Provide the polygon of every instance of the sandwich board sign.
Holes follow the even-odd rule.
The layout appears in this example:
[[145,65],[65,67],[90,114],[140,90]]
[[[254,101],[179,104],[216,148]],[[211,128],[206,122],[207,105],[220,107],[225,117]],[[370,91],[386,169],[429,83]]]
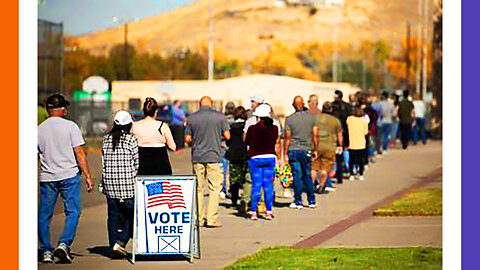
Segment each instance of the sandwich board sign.
[[192,263],[194,258],[200,258],[199,240],[198,215],[196,189],[197,182],[195,176],[137,176],[135,195],[135,207],[133,245],[133,261],[135,261],[135,255],[140,255],[144,256],[153,255],[181,255],[187,257]]

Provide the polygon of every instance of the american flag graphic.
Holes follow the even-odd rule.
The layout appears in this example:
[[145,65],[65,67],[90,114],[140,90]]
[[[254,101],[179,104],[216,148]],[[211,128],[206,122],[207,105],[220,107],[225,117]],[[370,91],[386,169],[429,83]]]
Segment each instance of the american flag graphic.
[[146,185],[147,190],[148,194],[147,201],[147,208],[163,205],[168,205],[169,209],[178,208],[186,208],[183,197],[183,192],[182,194],[181,186],[177,184],[172,184],[168,181],[164,181],[162,182],[158,182]]

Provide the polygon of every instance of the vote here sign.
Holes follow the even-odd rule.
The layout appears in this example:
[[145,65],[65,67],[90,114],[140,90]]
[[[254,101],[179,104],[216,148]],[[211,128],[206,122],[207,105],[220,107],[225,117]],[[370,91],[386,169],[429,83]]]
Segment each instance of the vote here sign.
[[180,254],[186,254],[191,253],[194,222],[195,177],[191,176],[180,177],[178,176],[171,176],[145,177],[143,176],[138,178],[136,189],[136,217],[135,224],[136,228],[135,233],[136,240],[135,245],[135,253],[145,255]]

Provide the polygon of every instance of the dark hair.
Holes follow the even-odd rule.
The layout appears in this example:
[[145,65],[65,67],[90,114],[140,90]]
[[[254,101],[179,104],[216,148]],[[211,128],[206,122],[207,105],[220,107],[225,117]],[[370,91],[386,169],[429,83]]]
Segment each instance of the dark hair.
[[269,117],[260,117],[261,121],[262,121],[266,124],[264,125],[271,126],[273,125],[273,119]]
[[322,110],[323,113],[331,113],[333,110],[332,103],[328,101],[327,101],[323,103]]
[[386,99],[388,98],[388,92],[387,91],[383,91],[382,93],[382,97]]
[[343,98],[343,94],[342,91],[338,90],[335,90],[334,94],[335,92],[335,96],[336,94],[341,100]]
[[354,116],[359,117],[361,117],[363,115],[363,111],[361,107],[359,105],[355,105],[354,107],[353,105],[352,111]]
[[119,125],[115,123],[114,124],[110,132],[108,133],[112,136],[113,150],[114,152],[116,147],[120,141],[122,134],[129,134],[132,126],[132,123],[130,123],[126,125]]
[[242,106],[237,106],[233,111],[233,115],[235,120],[236,120],[240,118],[246,120],[247,118],[247,114],[245,108]]
[[154,98],[148,97],[147,97],[143,105],[143,111],[145,116],[147,116],[154,117],[156,112],[158,108],[158,104]]
[[403,96],[404,98],[408,98],[409,94],[409,91],[408,90],[404,90],[403,92]]

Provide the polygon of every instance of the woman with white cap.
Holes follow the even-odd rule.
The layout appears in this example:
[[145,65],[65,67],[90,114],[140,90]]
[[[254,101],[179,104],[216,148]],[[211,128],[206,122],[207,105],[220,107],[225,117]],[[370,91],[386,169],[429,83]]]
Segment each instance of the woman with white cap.
[[260,199],[262,187],[264,192],[266,209],[265,219],[269,220],[273,219],[272,209],[274,198],[273,186],[274,170],[276,163],[280,158],[280,151],[275,151],[280,148],[280,139],[277,126],[273,124],[273,119],[270,118],[271,108],[265,104],[261,104],[254,110],[253,115],[260,118],[259,122],[249,127],[247,131],[245,142],[249,146],[248,153],[249,160],[248,162],[252,180],[252,196],[249,214],[252,220],[257,220],[257,206]]
[[100,191],[106,196],[107,202],[107,223],[109,243],[112,250],[112,257],[123,257],[127,254],[125,248],[126,244],[133,234],[134,198],[134,192],[137,173],[139,165],[138,148],[137,139],[130,132],[133,122],[131,115],[125,111],[120,111],[115,114],[113,127],[110,132],[104,135],[102,145],[102,179],[100,183]]

